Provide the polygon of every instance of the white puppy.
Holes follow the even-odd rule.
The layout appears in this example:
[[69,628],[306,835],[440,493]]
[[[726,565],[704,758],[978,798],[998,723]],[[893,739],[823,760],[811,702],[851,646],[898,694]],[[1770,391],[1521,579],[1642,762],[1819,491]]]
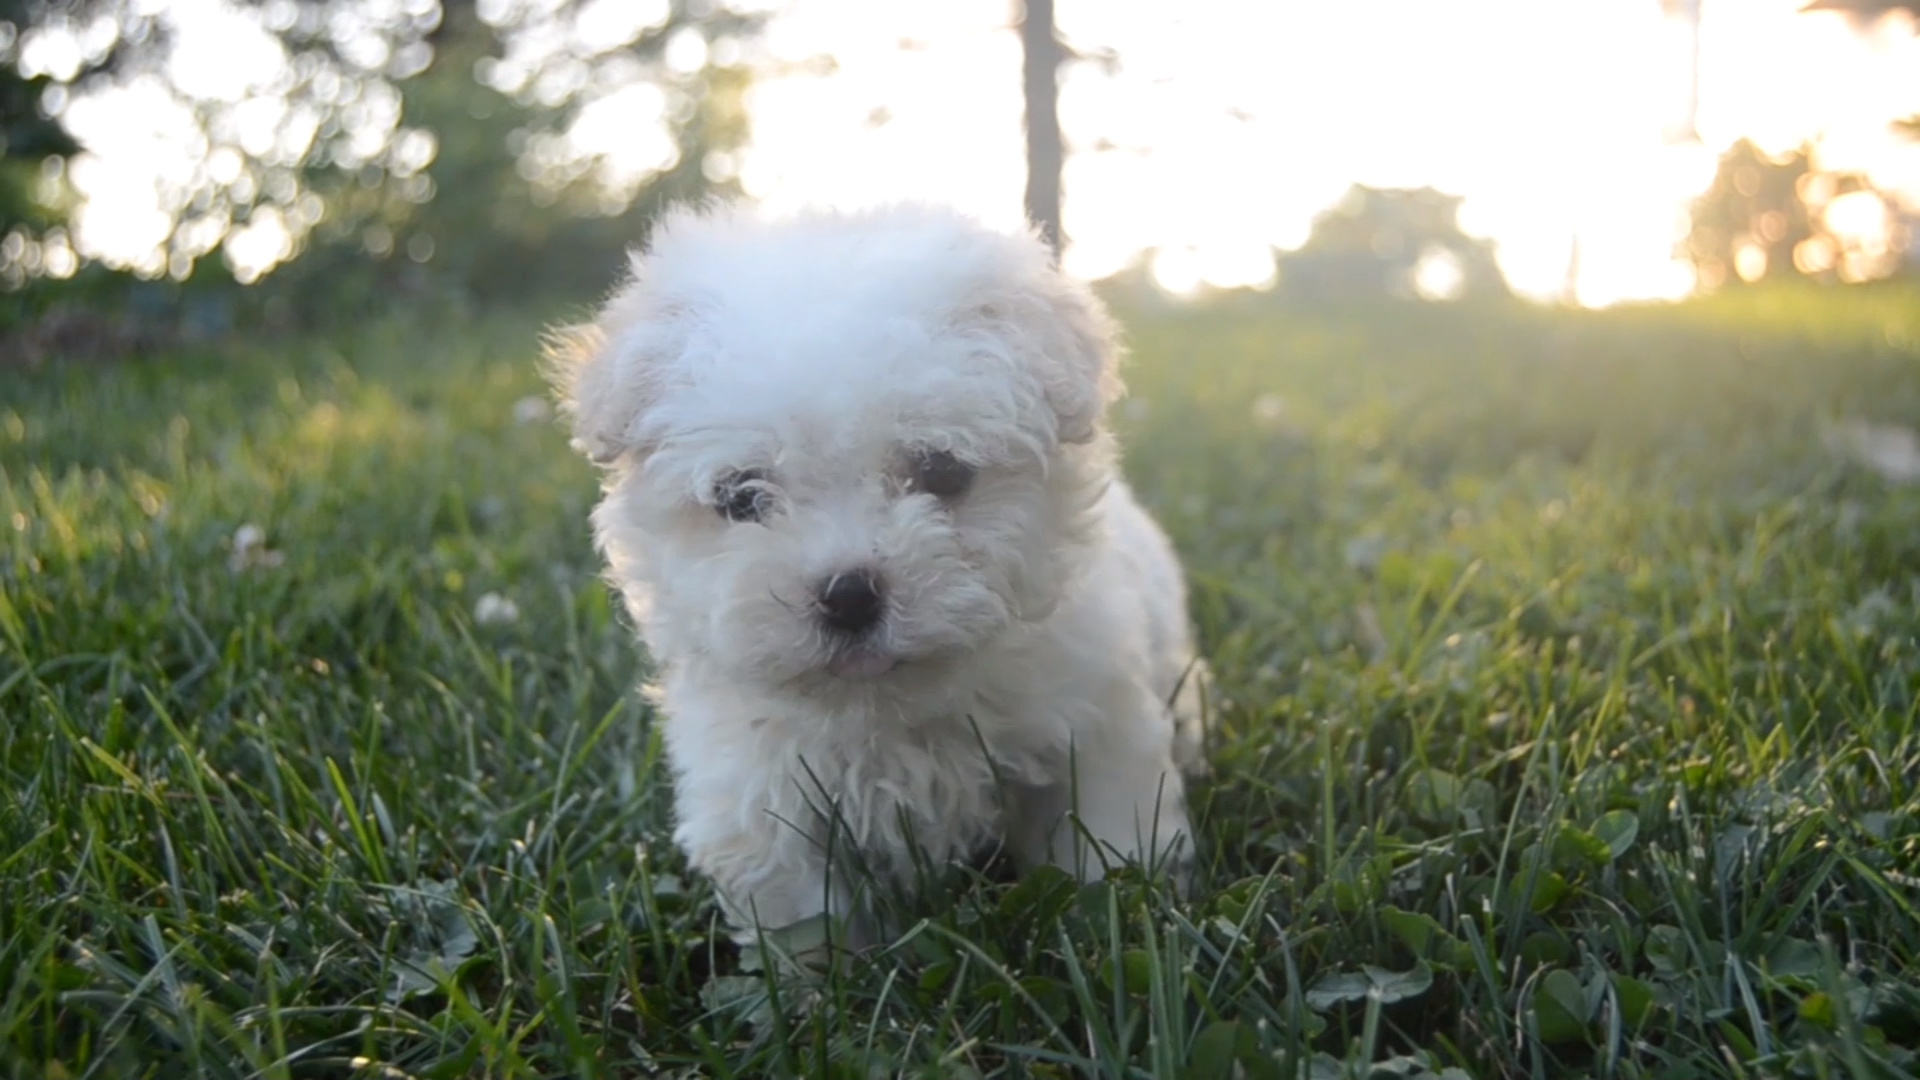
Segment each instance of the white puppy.
[[1180,768],[1198,761],[1201,704],[1181,573],[1169,543],[1118,478],[1102,416],[1118,390],[1111,327],[1096,299],[1058,274],[1034,237],[999,235],[950,212],[914,207],[767,220],[741,210],[668,215],[597,322],[557,333],[549,359],[580,449],[609,470],[593,523],[599,546],[658,666],[657,698],[676,784],[679,844],[713,882],[737,927],[788,925],[819,914],[860,915],[862,881],[909,878],[922,857],[936,866],[1001,841],[1022,865],[1052,862],[1091,879],[1118,858],[1159,865],[1192,852]]

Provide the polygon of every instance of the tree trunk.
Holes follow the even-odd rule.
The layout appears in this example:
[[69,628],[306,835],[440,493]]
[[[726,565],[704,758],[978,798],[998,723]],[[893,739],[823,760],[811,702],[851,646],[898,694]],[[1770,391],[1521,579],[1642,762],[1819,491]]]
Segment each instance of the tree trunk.
[[1061,213],[1061,178],[1064,150],[1057,109],[1058,90],[1057,75],[1064,52],[1055,30],[1053,0],[1025,0],[1021,20],[1028,171],[1025,199],[1026,215],[1058,259],[1062,244]]

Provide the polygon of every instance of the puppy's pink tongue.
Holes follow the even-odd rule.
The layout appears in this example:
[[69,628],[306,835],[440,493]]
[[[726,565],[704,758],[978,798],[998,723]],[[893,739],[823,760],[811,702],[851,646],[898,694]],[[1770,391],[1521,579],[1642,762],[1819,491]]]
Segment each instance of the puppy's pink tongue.
[[862,650],[841,655],[829,663],[829,671],[836,676],[854,678],[873,678],[885,673],[896,665],[896,658],[885,653]]

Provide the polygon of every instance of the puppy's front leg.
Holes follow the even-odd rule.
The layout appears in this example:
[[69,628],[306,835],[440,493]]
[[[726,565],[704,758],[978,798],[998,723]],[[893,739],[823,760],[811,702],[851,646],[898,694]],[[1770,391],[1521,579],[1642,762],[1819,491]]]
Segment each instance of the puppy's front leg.
[[1191,860],[1193,844],[1182,777],[1172,760],[1171,729],[1163,707],[1149,695],[1140,695],[1073,744],[1071,776],[1049,787],[1025,791],[1017,802],[1011,840],[1016,853],[1027,863],[1051,862],[1087,881],[1102,878],[1110,862],[1127,861],[1155,869],[1179,868]]
[[[683,809],[676,837],[694,868],[712,880],[737,941],[751,944],[762,931],[777,931],[825,914],[843,921],[844,929],[842,944],[858,947],[863,936],[852,923],[851,867],[833,865],[827,850],[812,836],[767,814],[741,813],[736,806],[718,814]],[[763,827],[739,828],[743,822]]]

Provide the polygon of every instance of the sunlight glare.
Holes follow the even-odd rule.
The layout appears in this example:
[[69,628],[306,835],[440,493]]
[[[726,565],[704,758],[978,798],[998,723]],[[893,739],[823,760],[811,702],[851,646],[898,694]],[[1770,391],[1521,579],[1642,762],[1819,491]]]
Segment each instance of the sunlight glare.
[[615,187],[629,187],[675,164],[679,151],[664,123],[669,101],[659,86],[650,82],[635,82],[583,106],[567,135],[576,147],[596,149],[604,164],[606,180]]
[[184,188],[192,183],[195,168],[207,154],[191,110],[151,80],[137,80],[130,84],[79,98],[70,107],[65,121],[88,150],[73,157],[67,173],[80,200],[71,218],[75,244],[83,252],[118,268],[155,268],[172,226],[172,215],[162,196],[163,187]]
[[209,101],[238,102],[253,91],[265,89],[288,74],[288,58],[280,39],[224,0],[174,0],[164,18],[173,33],[173,45],[167,64],[168,79],[177,90],[187,96]]
[[669,38],[663,54],[664,61],[670,70],[683,76],[698,73],[708,62],[709,51],[705,37],[697,27],[683,27]]
[[243,226],[228,233],[223,247],[225,256],[237,280],[244,284],[252,281],[294,253],[294,237],[277,206],[256,207],[248,222]]
[[1452,252],[1441,248],[1431,248],[1422,254],[1412,272],[1412,286],[1415,293],[1425,300],[1443,302],[1457,300],[1463,295],[1465,287],[1465,272],[1459,257]]
[[1154,282],[1162,289],[1175,296],[1192,296],[1205,284],[1201,273],[1200,262],[1197,251],[1191,245],[1157,249],[1151,257],[1151,272]]
[[575,14],[575,34],[589,47],[599,50],[616,48],[634,41],[647,31],[664,24],[672,13],[668,0],[587,0]]

